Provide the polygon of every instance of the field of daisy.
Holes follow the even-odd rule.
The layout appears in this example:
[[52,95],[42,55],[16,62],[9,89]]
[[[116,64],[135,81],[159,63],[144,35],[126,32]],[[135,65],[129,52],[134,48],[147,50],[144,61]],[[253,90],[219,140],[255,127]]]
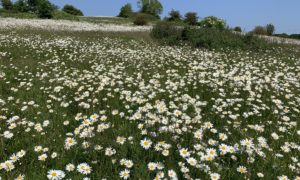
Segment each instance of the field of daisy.
[[147,39],[139,40],[129,33],[118,37],[114,34],[99,33],[94,30],[65,32],[65,29],[54,33],[43,30],[21,29],[16,30],[12,28],[0,29],[0,176],[3,180],[18,179],[34,180],[85,179],[208,179],[229,179],[233,180],[246,179],[300,179],[300,49],[295,47],[283,47],[260,52],[225,49],[221,51],[210,51],[202,49],[194,49],[188,46],[161,46]]

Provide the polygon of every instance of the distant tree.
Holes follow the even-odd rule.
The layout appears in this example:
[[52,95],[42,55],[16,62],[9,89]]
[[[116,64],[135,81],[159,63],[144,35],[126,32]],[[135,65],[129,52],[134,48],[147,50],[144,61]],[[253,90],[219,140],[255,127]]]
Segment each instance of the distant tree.
[[275,30],[275,26],[272,24],[267,24],[266,27],[267,34],[270,36],[274,34]]
[[140,12],[143,13],[150,14],[159,18],[159,16],[163,11],[163,7],[159,0],[139,0],[138,3],[138,4],[140,8]]
[[47,0],[39,0],[37,7],[37,15],[41,18],[48,18],[48,19],[52,18],[52,14],[54,10],[54,6]]
[[79,9],[78,9],[72,5],[67,4],[62,8],[62,12],[63,11],[69,14],[77,16],[83,16],[83,14],[81,10]]
[[8,10],[12,10],[13,8],[13,4],[11,0],[1,0],[0,3],[2,5],[3,9]]
[[189,12],[185,14],[185,19],[184,20],[187,24],[192,25],[197,25],[198,21],[198,17],[196,12]]
[[182,17],[181,16],[180,12],[177,10],[172,9],[169,13],[169,15],[168,20],[171,21],[180,21]]
[[127,18],[132,16],[133,12],[131,4],[128,3],[126,4],[122,7],[121,6],[120,12],[118,16],[121,17]]
[[224,20],[221,19],[214,16],[209,16],[207,17],[206,17],[202,20],[200,24],[201,24],[202,27],[208,28],[212,28],[216,29],[223,30],[226,28],[226,24]]
[[256,26],[252,31],[253,34],[260,35],[268,35],[268,33],[266,27],[260,26]]
[[233,30],[237,32],[242,32],[242,28],[239,26],[238,26],[233,29]]
[[18,12],[29,12],[29,8],[27,2],[24,0],[18,0],[14,3],[13,8],[14,10]]

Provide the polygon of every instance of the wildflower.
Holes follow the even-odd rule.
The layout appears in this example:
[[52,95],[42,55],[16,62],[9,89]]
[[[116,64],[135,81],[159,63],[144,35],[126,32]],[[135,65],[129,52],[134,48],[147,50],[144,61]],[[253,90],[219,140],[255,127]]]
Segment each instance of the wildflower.
[[120,177],[123,179],[128,179],[130,176],[130,171],[126,169],[120,172]]
[[151,147],[152,143],[152,141],[145,138],[146,139],[141,140],[140,143],[143,148],[147,150],[148,149]]
[[82,163],[78,165],[77,168],[78,172],[80,172],[82,174],[86,175],[91,173],[92,169],[87,163]]
[[247,168],[243,166],[239,166],[237,169],[237,171],[243,174],[247,173]]

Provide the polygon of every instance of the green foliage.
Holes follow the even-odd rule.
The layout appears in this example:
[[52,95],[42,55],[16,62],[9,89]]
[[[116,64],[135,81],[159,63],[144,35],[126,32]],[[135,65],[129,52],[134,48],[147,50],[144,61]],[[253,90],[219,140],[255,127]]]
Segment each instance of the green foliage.
[[133,15],[133,12],[131,4],[127,3],[127,4],[122,7],[121,6],[120,12],[118,16],[119,17],[129,18],[130,17]]
[[18,12],[9,10],[5,10],[1,9],[3,10],[0,9],[0,16],[3,17],[10,17],[24,19],[31,19],[38,18],[37,15],[31,13],[23,12]]
[[52,13],[53,17],[51,18],[56,19],[60,19],[69,20],[73,20],[78,21],[79,19],[78,17],[67,13],[63,11],[57,10],[56,10]]
[[181,21],[182,16],[181,15],[179,11],[177,10],[172,9],[169,13],[169,15],[168,20],[171,21]]
[[197,25],[198,21],[198,17],[196,12],[189,12],[185,14],[185,18],[184,21],[189,25],[194,25],[192,26]]
[[192,26],[188,26],[184,28],[182,26],[178,26],[172,23],[168,22],[162,22],[153,27],[151,34],[151,37],[160,41],[160,42],[170,44],[168,45],[182,44],[183,41],[193,46],[198,48],[200,47],[210,49],[222,49],[226,48],[243,49],[253,49],[257,50],[262,49],[268,47],[268,43],[266,41],[252,35],[251,34],[245,35],[236,34],[228,30],[222,30],[214,28],[197,28]]
[[251,33],[258,35],[268,35],[268,33],[266,27],[260,26],[256,26],[252,31]]
[[48,19],[52,18],[53,15],[52,14],[54,10],[54,8],[52,4],[47,0],[40,0],[37,6],[37,13],[38,17],[43,18],[48,18]]
[[159,17],[159,16],[163,11],[163,7],[159,0],[139,0],[138,3],[138,4],[140,8],[140,12],[143,13],[150,14],[156,16],[158,19]]
[[239,26],[238,26],[233,29],[233,30],[237,32],[242,32],[242,28]]
[[25,0],[17,0],[14,4],[13,9],[18,12],[29,12],[29,7]]
[[71,5],[67,4],[63,7],[62,11],[63,11],[69,14],[76,16],[83,16],[83,14],[81,10]]
[[200,23],[201,26],[207,28],[212,28],[220,30],[224,30],[226,26],[226,25],[225,21],[219,18],[212,16],[207,16],[209,17],[205,17]]
[[182,28],[179,27],[175,24],[171,22],[168,22],[164,21],[156,24],[153,28],[151,32],[151,37],[155,39],[157,39],[169,45],[173,45],[178,43],[182,38]]
[[136,15],[135,19],[133,23],[136,25],[141,26],[147,25],[148,23],[148,21],[146,15],[145,15],[141,13],[141,14]]
[[274,34],[275,30],[275,26],[272,24],[267,24],[266,27],[267,34],[270,36]]
[[0,3],[2,5],[3,9],[8,10],[12,10],[13,8],[13,4],[11,0],[1,0]]

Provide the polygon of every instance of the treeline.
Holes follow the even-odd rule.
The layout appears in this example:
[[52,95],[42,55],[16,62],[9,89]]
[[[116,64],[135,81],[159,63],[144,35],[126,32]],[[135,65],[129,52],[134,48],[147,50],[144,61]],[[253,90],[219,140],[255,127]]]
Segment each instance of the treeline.
[[54,13],[61,12],[74,16],[83,16],[83,14],[81,10],[71,5],[67,4],[60,10],[60,8],[56,5],[52,3],[48,0],[18,0],[14,3],[10,0],[0,0],[0,4],[5,11],[13,13],[28,13],[33,14],[39,17],[40,18],[49,18],[47,19],[53,18]]

